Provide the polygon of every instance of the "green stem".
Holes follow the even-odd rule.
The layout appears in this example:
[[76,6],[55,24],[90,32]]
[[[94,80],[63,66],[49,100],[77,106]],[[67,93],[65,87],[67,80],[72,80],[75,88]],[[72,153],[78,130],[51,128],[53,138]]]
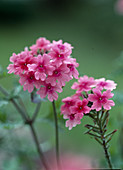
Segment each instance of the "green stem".
[[37,136],[36,132],[34,128],[33,123],[31,123],[29,124],[32,134],[36,147],[39,154],[40,159],[43,164],[43,166],[44,166],[46,170],[50,170],[49,169],[47,165],[45,158],[41,149],[40,146]]
[[108,149],[106,145],[105,138],[104,138],[103,142],[103,146],[105,154],[105,157],[108,163],[110,169],[113,169],[113,167],[111,162],[110,155],[108,151]]
[[[111,161],[110,155],[108,150],[107,145],[104,134],[104,127],[102,130],[102,123],[103,125],[101,118],[99,121],[99,116],[97,122],[97,123],[100,129],[101,136],[103,148],[105,153],[105,157],[107,161],[108,165],[110,169],[114,169],[113,168]],[[106,111],[106,113],[107,113],[107,112]]]
[[[44,156],[39,143],[36,132],[33,126],[33,124],[38,113],[40,107],[39,103],[34,113],[33,118],[34,119],[28,119],[30,118],[26,116],[26,114],[16,102],[13,98],[11,99],[10,100],[17,110],[20,115],[22,116],[24,123],[29,125],[32,133],[33,139],[34,137],[35,144],[37,148],[37,150],[39,154],[40,160],[42,161],[43,165],[44,166],[46,170],[50,170],[49,169],[48,167]],[[9,94],[1,85],[0,87],[0,91],[7,97],[9,96]]]
[[55,101],[52,102],[53,106],[54,115],[55,125],[55,129],[56,143],[56,155],[58,170],[60,166],[59,153],[59,140],[58,127],[58,123],[56,110],[55,103]]
[[[22,117],[24,121],[28,118],[26,117],[25,113],[21,108],[16,102],[13,98],[11,99],[10,100],[15,107],[18,111]],[[0,90],[7,98],[9,95],[9,93],[1,86],[0,85]]]
[[33,115],[32,120],[32,122],[34,122],[37,116],[41,106],[41,102],[39,103],[38,103]]

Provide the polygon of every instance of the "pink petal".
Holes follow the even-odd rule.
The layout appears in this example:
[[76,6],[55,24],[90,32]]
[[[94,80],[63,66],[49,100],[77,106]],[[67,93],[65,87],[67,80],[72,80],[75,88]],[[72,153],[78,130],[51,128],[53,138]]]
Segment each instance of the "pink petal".
[[46,88],[45,87],[41,87],[40,90],[37,91],[37,94],[39,94],[41,98],[45,98],[47,94]]
[[115,105],[116,104],[112,101],[114,100],[109,100],[103,105],[104,109],[109,110],[112,108],[110,107]]
[[114,95],[115,94],[111,93],[111,90],[106,90],[108,91],[103,92],[103,96],[106,96],[107,99],[109,99],[113,97]]
[[95,102],[93,101],[97,101],[97,96],[94,94],[89,94],[88,101]]
[[97,102],[94,102],[91,108],[92,110],[95,109],[97,110],[95,111],[98,111],[102,109],[102,104]]

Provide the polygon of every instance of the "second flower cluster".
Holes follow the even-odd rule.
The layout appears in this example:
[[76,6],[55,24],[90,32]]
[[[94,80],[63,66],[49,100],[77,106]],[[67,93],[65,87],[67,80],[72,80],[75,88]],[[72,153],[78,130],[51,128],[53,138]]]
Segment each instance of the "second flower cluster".
[[65,98],[61,101],[64,103],[61,107],[61,114],[63,114],[63,118],[65,119],[69,119],[66,122],[66,127],[69,127],[69,131],[70,130],[78,124],[82,123],[81,122],[82,117],[86,114],[88,114],[91,112],[97,112],[101,110],[101,109],[110,110],[112,105],[113,107],[115,104],[113,100],[108,100],[113,97],[114,94],[111,91],[116,88],[117,83],[113,83],[115,82],[111,80],[105,80],[105,78],[97,79],[92,78],[94,77],[89,77],[85,75],[85,76],[79,78],[77,83],[75,81],[71,88],[76,90],[76,92],[73,96]]

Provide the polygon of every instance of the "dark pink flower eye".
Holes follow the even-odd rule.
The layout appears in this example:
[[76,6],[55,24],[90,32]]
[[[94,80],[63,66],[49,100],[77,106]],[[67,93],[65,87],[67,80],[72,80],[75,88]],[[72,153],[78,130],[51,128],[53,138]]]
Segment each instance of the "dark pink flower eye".
[[74,114],[71,114],[70,116],[70,120],[74,120],[75,117]]
[[66,103],[68,104],[69,106],[71,102],[70,101]]
[[82,106],[79,106],[79,109],[82,110]]
[[51,86],[48,86],[48,89],[51,89]]
[[58,71],[53,72],[57,75],[58,73]]
[[31,76],[30,79],[32,80],[34,77]]

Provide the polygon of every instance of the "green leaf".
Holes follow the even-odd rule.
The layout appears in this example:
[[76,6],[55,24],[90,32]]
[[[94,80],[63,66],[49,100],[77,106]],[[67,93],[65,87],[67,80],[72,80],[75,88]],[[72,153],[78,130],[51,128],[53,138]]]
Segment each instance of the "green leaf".
[[95,134],[89,132],[85,134],[88,134],[95,137],[100,138],[101,138],[101,137]]
[[95,138],[95,139],[99,144],[103,145],[101,141],[96,137]]
[[106,138],[110,136],[112,137],[112,135],[113,135],[118,131],[116,130],[113,131],[104,136]]
[[83,133],[86,134],[87,134],[93,129],[91,128],[85,132]]
[[102,122],[102,128],[103,126],[103,129],[106,124],[106,122],[109,116],[109,111],[105,111],[105,113],[103,114],[105,114],[103,119]]

